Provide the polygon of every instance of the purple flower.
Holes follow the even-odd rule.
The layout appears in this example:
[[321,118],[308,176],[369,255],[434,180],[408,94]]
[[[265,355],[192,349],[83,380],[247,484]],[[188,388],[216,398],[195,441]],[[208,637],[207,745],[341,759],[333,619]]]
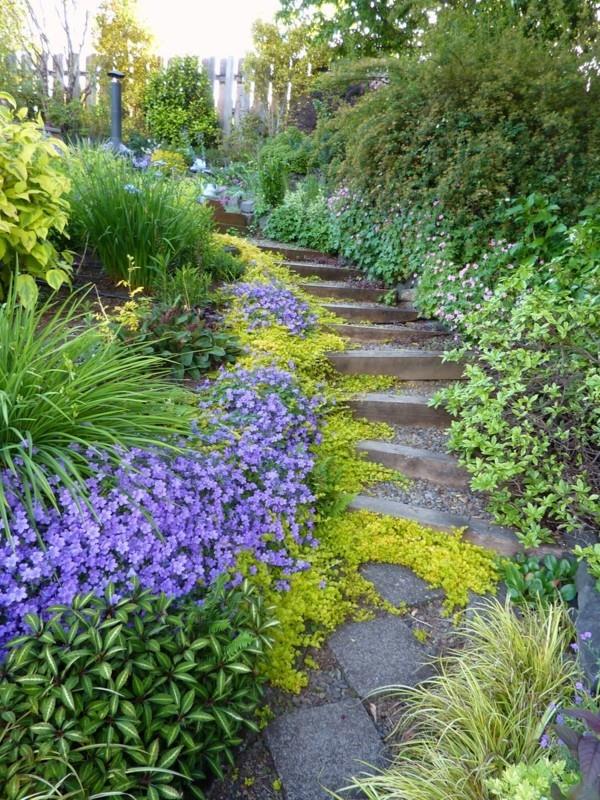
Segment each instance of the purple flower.
[[585,631],[580,634],[580,640],[583,641],[587,641],[591,639],[592,637],[592,632],[588,631]]
[[301,336],[313,329],[316,323],[316,316],[311,312],[307,303],[301,300],[292,292],[284,286],[276,282],[267,284],[253,283],[245,283],[239,284],[233,288],[232,294],[240,300],[241,313],[248,322],[250,330],[271,325],[275,322],[284,326],[292,333]]
[[549,748],[550,746],[550,740],[547,734],[545,732],[541,737],[539,742],[541,747],[545,749]]
[[25,629],[23,618],[28,613],[42,613],[53,604],[69,603],[78,592],[103,592],[109,582],[123,593],[136,577],[144,587],[176,597],[197,596],[221,574],[234,571],[240,553],[246,552],[275,571],[284,590],[287,576],[306,568],[306,562],[291,554],[286,543],[314,548],[314,498],[308,482],[314,465],[313,445],[319,441],[317,401],[304,396],[290,373],[274,368],[223,372],[215,381],[202,384],[198,395],[201,424],[191,430],[179,453],[164,448],[124,450],[117,469],[101,453],[86,453],[95,474],[86,481],[89,503],[73,497],[54,475],[47,476],[58,498],[58,508],[36,505],[34,526],[18,496],[16,478],[6,470],[1,474],[10,507],[13,542],[0,535],[0,647]]

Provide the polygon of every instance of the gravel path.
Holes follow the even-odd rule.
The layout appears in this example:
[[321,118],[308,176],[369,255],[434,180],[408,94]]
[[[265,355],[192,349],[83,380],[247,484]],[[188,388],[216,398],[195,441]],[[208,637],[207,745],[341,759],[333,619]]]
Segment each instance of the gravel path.
[[401,444],[410,447],[432,451],[438,453],[448,453],[447,447],[448,435],[445,430],[429,427],[393,426],[395,433],[394,437],[392,441],[397,444]]
[[369,350],[377,351],[398,349],[403,350],[416,350],[442,353],[448,350],[453,350],[456,346],[456,340],[450,336],[436,336],[431,338],[417,341],[397,341],[392,340],[388,341],[353,342],[350,349]]
[[366,493],[372,496],[383,497],[401,502],[416,507],[433,509],[441,512],[458,514],[469,517],[474,517],[491,523],[495,522],[486,510],[485,496],[471,491],[454,489],[435,484],[422,480],[413,480],[407,488],[391,482],[380,483],[368,489]]

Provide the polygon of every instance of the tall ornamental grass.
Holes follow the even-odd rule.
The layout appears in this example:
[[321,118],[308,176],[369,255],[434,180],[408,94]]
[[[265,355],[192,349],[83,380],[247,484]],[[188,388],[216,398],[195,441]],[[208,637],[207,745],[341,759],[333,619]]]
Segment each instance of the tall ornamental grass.
[[71,209],[69,228],[72,248],[80,251],[91,250],[96,254],[108,275],[114,280],[128,280],[132,286],[150,287],[156,283],[165,269],[188,263],[200,263],[211,245],[212,215],[211,210],[198,202],[199,189],[193,180],[179,180],[162,174],[158,169],[136,170],[127,159],[102,149],[82,148],[73,154],[66,164],[72,186],[69,198]]
[[89,475],[88,458],[90,453],[104,453],[117,463],[123,448],[161,445],[170,434],[182,434],[189,430],[189,413],[172,387],[160,374],[161,360],[107,338],[100,328],[84,319],[83,294],[56,306],[47,303],[36,310],[22,307],[11,292],[0,310],[0,525],[9,536],[13,521],[8,519],[7,492],[16,491],[22,495],[30,512],[37,501],[56,503],[57,493],[66,487],[75,497],[84,495],[83,481]]
[[463,647],[439,660],[439,675],[413,689],[399,688],[396,693],[408,709],[400,724],[404,734],[391,767],[377,775],[356,779],[355,783],[370,800],[487,800],[491,797],[485,780],[498,776],[507,766],[521,762],[530,763],[543,756],[540,739],[554,707],[566,699],[577,673],[575,662],[566,656],[573,633],[567,611],[559,606],[522,610],[518,618],[510,608],[495,601],[465,624]]

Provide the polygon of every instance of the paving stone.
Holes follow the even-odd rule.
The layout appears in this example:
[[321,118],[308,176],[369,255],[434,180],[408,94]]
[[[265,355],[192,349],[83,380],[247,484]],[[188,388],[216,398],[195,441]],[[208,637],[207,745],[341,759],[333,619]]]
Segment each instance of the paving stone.
[[[352,777],[366,771],[366,765],[381,766],[383,762],[384,746],[369,716],[358,699],[303,709],[289,713],[273,722],[266,730],[266,739],[283,786],[286,800],[332,800],[326,789],[336,791],[348,785]],[[344,793],[344,797],[358,796]]]
[[369,621],[348,623],[339,628],[330,638],[329,645],[338,660],[348,682],[362,699],[381,688],[396,685],[414,686],[430,673],[428,653],[425,647],[417,641],[409,627],[401,618],[391,615],[387,615]]
[[371,563],[363,566],[360,570],[366,579],[372,582],[380,595],[386,600],[395,606],[405,603],[409,605],[419,605],[437,598],[442,598],[444,593],[441,589],[435,589],[431,587],[411,570],[398,565],[381,563]]

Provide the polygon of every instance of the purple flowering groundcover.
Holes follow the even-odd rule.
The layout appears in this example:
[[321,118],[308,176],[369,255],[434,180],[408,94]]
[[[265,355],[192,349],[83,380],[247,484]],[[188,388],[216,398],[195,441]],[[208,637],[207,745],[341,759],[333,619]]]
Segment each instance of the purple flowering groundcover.
[[291,333],[302,336],[315,327],[317,320],[316,316],[312,313],[307,303],[298,298],[291,290],[275,281],[267,284],[255,283],[240,283],[232,291],[233,296],[241,300],[241,311],[244,318],[249,324],[249,329],[253,330],[271,325],[275,322],[286,327]]
[[24,629],[23,618],[28,612],[40,613],[55,603],[69,603],[78,592],[102,592],[111,581],[123,592],[136,577],[144,587],[176,597],[198,593],[223,573],[234,569],[240,552],[250,551],[256,559],[281,570],[282,577],[306,566],[289,555],[285,541],[288,535],[301,544],[317,545],[312,535],[314,500],[307,481],[315,463],[311,448],[318,440],[318,401],[304,397],[290,373],[273,367],[222,373],[212,384],[204,383],[199,392],[199,425],[193,428],[182,452],[134,449],[124,452],[119,467],[115,471],[104,457],[90,453],[96,474],[87,481],[88,503],[78,502],[52,478],[59,498],[58,508],[37,507],[33,525],[19,497],[21,488],[6,470],[0,477],[8,488],[13,541],[0,532],[0,647]]

